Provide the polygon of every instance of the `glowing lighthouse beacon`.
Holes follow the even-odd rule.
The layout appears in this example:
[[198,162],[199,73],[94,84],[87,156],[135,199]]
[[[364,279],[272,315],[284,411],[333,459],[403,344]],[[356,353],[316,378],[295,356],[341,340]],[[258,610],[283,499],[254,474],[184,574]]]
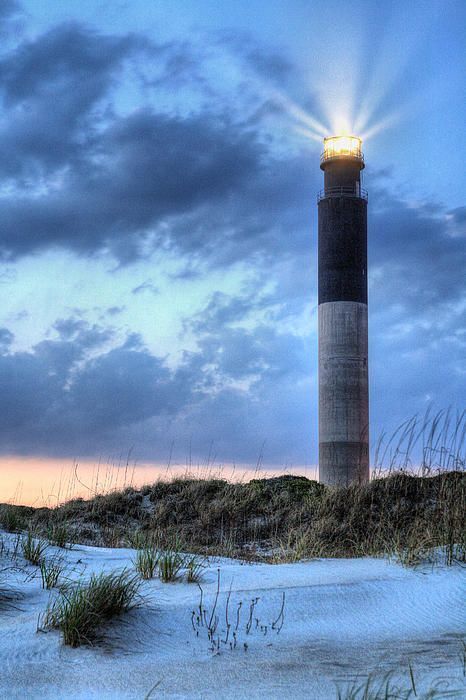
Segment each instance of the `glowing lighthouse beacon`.
[[361,172],[364,167],[361,139],[353,136],[334,136],[325,138],[320,168],[324,171],[324,188],[318,195],[318,305],[319,347],[319,479],[323,484],[343,486],[353,482],[363,482],[369,478],[369,447],[368,342],[367,269],[367,193],[361,186]]

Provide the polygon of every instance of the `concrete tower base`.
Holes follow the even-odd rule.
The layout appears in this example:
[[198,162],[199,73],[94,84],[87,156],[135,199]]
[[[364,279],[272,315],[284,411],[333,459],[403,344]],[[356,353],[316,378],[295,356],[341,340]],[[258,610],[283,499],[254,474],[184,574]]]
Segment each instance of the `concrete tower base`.
[[319,323],[319,478],[322,483],[331,485],[344,486],[350,483],[366,481],[369,477],[368,394],[368,314],[367,303],[337,301],[320,304],[318,309]]

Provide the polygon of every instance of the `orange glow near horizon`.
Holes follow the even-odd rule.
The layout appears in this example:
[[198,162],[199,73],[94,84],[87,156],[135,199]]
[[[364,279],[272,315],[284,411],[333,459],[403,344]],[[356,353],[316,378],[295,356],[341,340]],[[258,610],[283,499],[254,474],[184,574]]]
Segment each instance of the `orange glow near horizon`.
[[312,466],[308,467],[299,466],[286,468],[275,466],[257,468],[249,465],[217,464],[168,464],[147,463],[122,465],[98,462],[91,460],[74,462],[70,459],[6,456],[0,458],[0,503],[12,503],[19,505],[47,506],[52,507],[76,497],[90,498],[99,493],[104,493],[130,486],[138,487],[160,480],[169,480],[176,477],[187,476],[202,478],[221,478],[234,481],[247,481],[253,478],[262,478],[287,473],[306,476],[311,479],[317,479],[317,467]]

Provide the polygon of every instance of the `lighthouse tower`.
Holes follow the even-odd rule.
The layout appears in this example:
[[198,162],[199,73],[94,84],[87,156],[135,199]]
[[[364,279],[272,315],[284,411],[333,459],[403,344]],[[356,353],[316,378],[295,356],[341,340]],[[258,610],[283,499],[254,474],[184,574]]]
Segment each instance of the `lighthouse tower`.
[[325,139],[320,168],[324,171],[324,188],[318,195],[318,322],[319,344],[319,481],[326,484],[338,486],[369,480],[368,323],[367,266],[367,193],[361,186],[361,171],[365,168],[360,138],[352,136],[333,136]]

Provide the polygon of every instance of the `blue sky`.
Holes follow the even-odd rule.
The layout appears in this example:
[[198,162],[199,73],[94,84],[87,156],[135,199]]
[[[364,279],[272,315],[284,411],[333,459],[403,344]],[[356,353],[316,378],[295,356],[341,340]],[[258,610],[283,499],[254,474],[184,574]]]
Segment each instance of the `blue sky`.
[[365,185],[369,191],[371,430],[373,438],[429,406],[463,408],[466,384],[465,348],[466,122],[466,8],[463,2],[303,2],[126,1],[0,1],[0,285],[3,300],[0,322],[1,455],[95,459],[129,450],[143,462],[164,462],[172,450],[174,459],[204,460],[209,453],[220,462],[255,463],[262,449],[264,462],[273,466],[315,464],[317,456],[316,250],[316,192],[323,186],[319,162],[322,136],[343,127],[363,135],[366,160]]

